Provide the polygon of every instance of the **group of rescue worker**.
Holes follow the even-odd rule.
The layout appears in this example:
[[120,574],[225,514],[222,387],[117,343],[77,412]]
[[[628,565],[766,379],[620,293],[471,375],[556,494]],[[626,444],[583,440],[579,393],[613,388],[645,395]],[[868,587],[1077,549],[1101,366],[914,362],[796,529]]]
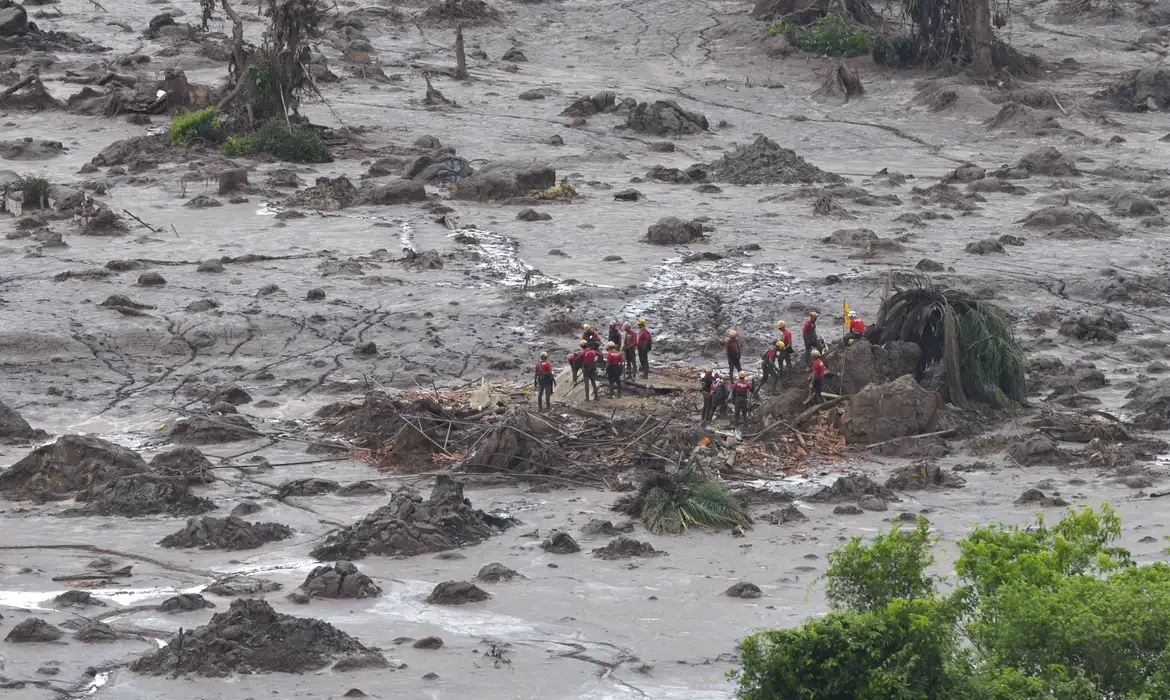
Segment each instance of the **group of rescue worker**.
[[[792,333],[782,319],[776,323],[777,337],[762,355],[762,377],[758,385],[750,381],[742,367],[742,346],[736,330],[729,330],[725,346],[729,377],[726,381],[720,372],[705,368],[699,381],[703,402],[701,419],[705,423],[726,415],[728,404],[734,409],[733,424],[738,425],[748,417],[751,399],[758,397],[759,389],[771,380],[771,390],[775,391],[781,378],[792,373],[795,352]],[[599,365],[604,365],[610,396],[621,397],[623,379],[634,379],[640,371],[642,378],[649,377],[649,354],[652,349],[652,337],[645,318],[639,318],[636,331],[628,321],[619,328],[617,321],[611,321],[603,352],[601,334],[589,325],[584,325],[578,349],[567,356],[574,386],[584,381],[586,400],[600,398],[597,377]],[[822,403],[826,367],[821,357],[828,347],[817,331],[818,314],[814,310],[803,323],[802,333],[805,365],[809,373],[809,402]],[[547,352],[542,352],[536,367],[534,382],[540,409],[550,408],[555,378]],[[852,311],[847,311],[846,343],[866,335],[865,323]]]

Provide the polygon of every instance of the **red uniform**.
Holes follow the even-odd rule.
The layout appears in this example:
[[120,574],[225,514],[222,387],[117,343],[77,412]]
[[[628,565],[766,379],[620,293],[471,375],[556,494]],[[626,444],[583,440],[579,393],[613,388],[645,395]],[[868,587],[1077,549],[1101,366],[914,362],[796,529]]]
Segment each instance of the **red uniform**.
[[636,348],[639,344],[639,340],[637,332],[632,329],[630,329],[625,332],[625,337],[623,345],[625,349],[630,350]]
[[553,372],[551,363],[547,362],[540,362],[536,364],[535,372],[538,377],[551,377]]
[[641,373],[644,378],[647,378],[649,374],[649,367],[648,356],[652,346],[652,339],[651,334],[645,327],[641,327],[638,333],[638,339],[637,354]]
[[600,353],[590,348],[588,348],[581,353],[580,354],[580,359],[584,367],[593,367],[596,363],[600,356]]
[[814,359],[811,369],[812,375],[814,379],[824,379],[826,372],[826,367],[820,358]]
[[782,342],[785,344],[786,350],[791,348],[792,344],[792,334],[790,330],[786,329],[782,332]]
[[850,324],[850,331],[863,336],[866,332],[866,327],[864,321],[859,318],[854,318]]
[[815,320],[809,319],[804,322],[802,333],[806,338],[809,333],[811,328],[815,325]]
[[642,328],[638,333],[637,342],[639,348],[649,349],[652,341],[651,334],[646,328]]
[[752,386],[751,382],[746,380],[739,380],[733,384],[732,389],[733,398],[734,397],[738,399],[742,398],[746,399],[746,396],[751,392]]
[[770,365],[774,362],[777,356],[777,349],[773,348],[767,351],[765,355],[766,363]]
[[610,367],[620,367],[623,361],[623,357],[622,353],[616,350],[609,350],[606,355],[606,364]]
[[725,349],[729,355],[733,353],[737,354],[741,352],[740,344],[737,338],[730,338],[726,343]]

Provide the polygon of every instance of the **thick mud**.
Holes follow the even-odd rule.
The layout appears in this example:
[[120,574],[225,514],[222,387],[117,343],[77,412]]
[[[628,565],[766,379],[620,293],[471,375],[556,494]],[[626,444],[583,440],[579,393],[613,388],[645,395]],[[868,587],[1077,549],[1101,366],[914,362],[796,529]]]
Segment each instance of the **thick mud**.
[[[177,698],[346,695],[500,699],[730,698],[736,639],[761,626],[791,625],[826,608],[817,578],[834,546],[923,514],[939,536],[939,571],[949,571],[956,540],[981,521],[1017,522],[1109,501],[1125,520],[1124,544],[1142,561],[1165,559],[1168,407],[1165,307],[1170,306],[1165,74],[1152,69],[1162,51],[1154,9],[1123,2],[1120,16],[1070,23],[1048,3],[1011,7],[1010,41],[1046,62],[1039,80],[994,86],[917,71],[890,71],[857,59],[867,95],[847,102],[818,94],[829,61],[771,57],[747,1],[340,3],[312,64],[323,96],[301,105],[312,122],[355,135],[326,166],[232,161],[213,151],[167,149],[165,115],[102,116],[108,104],[145,104],[167,68],[181,68],[192,85],[212,86],[224,76],[230,24],[198,32],[197,6],[65,0],[26,8],[37,31],[0,39],[0,88],[37,69],[45,91],[3,101],[0,183],[44,177],[55,213],[0,214],[0,520],[0,655],[5,697]],[[654,333],[654,364],[724,365],[722,339],[737,328],[752,369],[783,318],[794,332],[807,311],[820,310],[824,335],[837,339],[843,302],[872,321],[888,274],[901,281],[916,270],[1008,308],[1033,360],[1029,411],[997,421],[971,419],[946,438],[899,442],[809,465],[804,474],[749,482],[754,527],[743,533],[656,537],[637,525],[607,523],[617,493],[582,487],[554,490],[470,482],[456,495],[449,482],[375,470],[347,431],[313,432],[317,409],[379,389],[463,387],[496,377],[527,383],[540,350],[558,360],[575,347],[581,324],[647,318]],[[1097,424],[1034,423],[1042,406],[1101,411],[1126,422],[1123,434]],[[451,80],[455,23],[465,22],[469,80]],[[856,440],[875,443],[906,428],[857,420]],[[528,190],[563,183],[579,196],[533,201]],[[683,225],[653,245],[647,230],[667,216]],[[263,24],[254,5],[238,8],[255,40]],[[251,627],[289,644],[288,655],[258,639]],[[392,407],[366,418],[402,429]],[[425,72],[445,102],[427,105]],[[433,453],[446,437],[421,425]],[[319,648],[300,642],[305,629],[324,640]],[[228,189],[219,174],[240,167]]]

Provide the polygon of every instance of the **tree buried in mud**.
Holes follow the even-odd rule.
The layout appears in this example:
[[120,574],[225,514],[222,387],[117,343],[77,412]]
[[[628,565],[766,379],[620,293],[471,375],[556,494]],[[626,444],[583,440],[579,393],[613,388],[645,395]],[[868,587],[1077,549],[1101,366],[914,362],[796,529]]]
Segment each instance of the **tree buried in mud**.
[[641,519],[648,531],[655,534],[684,534],[691,525],[702,528],[719,529],[750,526],[751,518],[744,506],[726,487],[704,475],[700,470],[689,467],[675,474],[655,473],[645,479],[636,493],[619,499],[612,508],[617,512]]

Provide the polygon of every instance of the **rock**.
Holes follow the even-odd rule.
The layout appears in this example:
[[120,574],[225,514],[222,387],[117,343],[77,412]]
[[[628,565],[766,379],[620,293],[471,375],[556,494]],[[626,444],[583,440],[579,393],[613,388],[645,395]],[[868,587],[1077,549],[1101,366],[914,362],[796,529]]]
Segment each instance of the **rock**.
[[468,603],[487,601],[491,596],[486,592],[471,583],[462,581],[447,581],[437,584],[426,600],[426,603],[446,605],[460,605]]
[[218,194],[222,195],[234,192],[248,185],[248,173],[247,168],[234,168],[222,171],[217,175],[218,183]]
[[199,263],[196,269],[197,272],[210,273],[220,273],[224,272],[224,265],[220,260],[214,259],[209,259]]
[[764,515],[761,519],[773,525],[779,525],[794,522],[800,522],[808,520],[807,516],[795,505],[790,504],[785,507]]
[[692,183],[692,178],[685,172],[677,168],[670,168],[659,165],[655,165],[645,174],[645,179],[650,180],[674,184],[688,184]]
[[544,190],[556,186],[556,174],[554,168],[530,163],[506,162],[493,162],[466,178],[453,185],[451,196],[455,200],[498,201],[527,195],[534,191]]
[[244,500],[235,506],[230,513],[231,516],[242,517],[254,514],[261,511],[262,507],[254,501],[248,500]]
[[647,241],[652,244],[663,245],[670,245],[690,243],[703,238],[703,231],[701,223],[694,221],[685,222],[673,215],[661,218],[657,223],[650,226],[647,232]]
[[107,624],[103,622],[93,620],[87,622],[84,627],[77,631],[74,637],[80,641],[88,643],[109,642],[118,640],[118,636],[117,632]]
[[1046,496],[1042,491],[1033,488],[1025,491],[1014,501],[1018,505],[1038,505],[1048,507],[1061,507],[1071,505],[1058,495]]
[[377,345],[372,341],[368,341],[359,345],[354,347],[354,355],[361,357],[372,357],[377,356],[378,352]]
[[580,97],[576,99],[566,109],[562,111],[561,116],[584,118],[600,113],[609,113],[615,111],[619,108],[615,92],[609,91],[601,91],[590,97]]
[[1133,416],[1132,424],[1139,429],[1160,431],[1170,429],[1170,389],[1165,382],[1155,382],[1140,385],[1125,396],[1128,400],[1123,408]]
[[425,501],[417,493],[407,489],[401,489],[392,496],[390,503],[350,526],[330,535],[322,545],[312,550],[311,555],[318,560],[348,560],[359,559],[371,554],[391,556],[409,556],[446,551],[462,546],[479,543],[512,524],[509,520],[495,517],[474,509],[464,500],[462,484],[446,475],[439,475],[429,499]]
[[1083,341],[1095,340],[1112,342],[1117,340],[1118,333],[1130,328],[1127,318],[1122,312],[1104,308],[1100,313],[1084,314],[1075,318],[1068,318],[1063,321],[1059,329],[1059,334]]
[[556,531],[551,534],[549,538],[543,541],[540,546],[544,551],[555,554],[570,554],[580,552],[580,547],[577,543],[568,533],[561,531]]
[[969,183],[986,178],[986,169],[971,164],[967,164],[959,167],[944,177],[942,181],[945,185],[953,182],[962,183]]
[[242,415],[227,415],[212,419],[196,416],[178,421],[169,432],[170,439],[176,443],[193,444],[218,444],[253,439],[261,436]]
[[311,301],[321,301],[326,298],[326,294],[324,290],[320,288],[313,288],[308,291],[306,295],[306,300]]
[[548,221],[552,219],[551,215],[543,212],[539,212],[531,208],[524,208],[518,213],[517,218],[519,220],[528,222],[543,221]]
[[319,177],[313,186],[306,188],[295,193],[284,201],[285,206],[290,206],[323,211],[337,211],[353,205],[359,200],[359,194],[357,188],[344,176],[339,176],[335,178]]
[[528,60],[523,52],[518,47],[511,47],[502,56],[501,60],[514,63],[528,62]]
[[842,229],[834,231],[831,235],[822,239],[822,243],[853,248],[868,252],[885,251],[897,252],[903,250],[903,246],[895,241],[878,237],[872,230],[864,228],[857,228],[853,229]]
[[77,494],[76,501],[85,505],[66,511],[66,515],[95,515],[129,517],[141,517],[149,515],[188,516],[198,515],[215,509],[214,502],[194,495],[185,479],[147,474],[131,474],[89,487]]
[[416,641],[411,647],[418,649],[433,650],[441,648],[444,644],[442,639],[436,636],[429,636]]
[[285,525],[274,523],[251,523],[234,516],[221,518],[205,517],[188,519],[185,528],[166,536],[159,542],[160,546],[168,548],[197,548],[207,550],[214,549],[232,551],[255,549],[266,543],[290,538],[294,532]]
[[192,593],[183,593],[167,599],[157,607],[158,612],[173,613],[190,612],[215,607],[214,603],[207,600],[200,594]]
[[644,195],[636,189],[624,189],[614,194],[613,197],[615,201],[638,201],[644,198]]
[[284,483],[279,488],[276,496],[277,500],[283,500],[291,496],[308,497],[332,493],[338,490],[341,486],[336,482],[331,480],[316,478],[303,478]]
[[751,144],[739,147],[706,167],[709,181],[742,185],[765,184],[810,184],[814,183],[843,184],[845,179],[836,174],[824,171],[810,164],[791,150],[783,148],[773,141],[763,136],[758,136]]
[[893,492],[881,486],[865,475],[842,475],[833,484],[820,490],[807,498],[808,502],[821,503],[839,503],[845,501],[855,501],[864,496],[871,495],[879,496],[888,501],[894,501],[898,500]]
[[[20,139],[8,140],[0,140],[0,159],[15,161],[33,161],[50,159],[65,153],[67,149],[59,142],[25,137]],[[0,9],[0,25],[3,24],[3,15],[12,9]],[[1,28],[0,36],[4,35]]]
[[888,382],[907,374],[914,374],[917,370],[921,355],[921,347],[914,343],[895,341],[888,343],[884,346],[874,345],[864,338],[856,340],[846,347],[842,361],[847,370],[844,374],[843,390],[847,394],[857,394],[868,385]]
[[941,272],[945,270],[945,268],[942,264],[927,258],[924,258],[916,264],[916,269],[926,272]]
[[745,599],[754,599],[762,597],[762,590],[756,585],[749,582],[740,582],[733,585],[725,591],[724,595],[731,597]]
[[1128,217],[1136,217],[1155,216],[1161,213],[1159,206],[1151,199],[1141,195],[1130,193],[1120,193],[1109,201],[1110,212],[1117,216]]
[[355,565],[346,561],[341,561],[331,565],[318,566],[312,570],[300,587],[309,598],[336,598],[359,599],[378,597],[382,594],[382,589],[367,575],[359,571]]
[[1023,227],[1045,230],[1046,236],[1062,240],[1113,240],[1121,236],[1118,226],[1105,220],[1093,210],[1078,206],[1050,206],[1033,212],[1020,221]]
[[154,473],[164,476],[181,478],[190,484],[207,484],[215,481],[212,463],[196,448],[188,446],[181,446],[157,455],[151,460],[149,467]]
[[835,507],[833,513],[839,515],[859,515],[863,513],[863,510],[858,506],[851,504],[843,504]]
[[933,427],[936,415],[942,407],[942,400],[937,393],[921,388],[911,375],[905,375],[886,384],[869,386],[851,398],[841,420],[841,432],[848,443],[864,445],[927,432]]
[[160,274],[156,272],[145,272],[140,275],[137,281],[137,286],[161,286],[166,284],[165,278]]
[[390,206],[409,203],[426,201],[426,192],[422,181],[413,179],[400,179],[385,183],[366,183],[359,192],[358,198],[361,203],[383,206]]
[[629,522],[623,523],[618,526],[614,526],[609,520],[592,519],[581,528],[581,535],[588,537],[616,537],[624,533],[632,532],[634,528],[633,523]]
[[56,676],[60,673],[60,669],[55,666],[45,666],[38,668],[36,672],[40,675],[52,676]]
[[898,468],[887,480],[885,485],[888,489],[904,491],[919,490],[934,488],[960,488],[965,486],[965,480],[943,469],[936,464],[929,462],[917,462],[908,466]]
[[196,209],[220,207],[223,206],[221,201],[207,195],[198,195],[185,203],[183,206]]
[[859,507],[866,511],[885,512],[888,508],[886,501],[878,496],[863,496],[858,503]]
[[270,580],[251,577],[240,574],[230,574],[217,580],[206,588],[203,592],[226,597],[252,596],[281,590],[282,584]]
[[609,560],[625,559],[639,557],[651,557],[665,555],[666,552],[656,550],[651,544],[638,541],[621,535],[603,547],[593,550],[593,556],[598,559]]
[[64,634],[62,630],[40,618],[32,617],[24,620],[13,627],[5,638],[5,642],[20,643],[52,642],[60,639]]
[[968,254],[979,255],[984,255],[997,253],[1002,254],[1006,252],[1002,243],[993,238],[987,238],[979,241],[970,243],[966,246],[965,250]]
[[335,494],[339,496],[349,497],[376,496],[382,495],[388,492],[384,488],[368,481],[360,481],[345,486],[337,490]]
[[1008,245],[1020,247],[1025,245],[1025,239],[1009,234],[1003,234],[998,238],[998,242],[1006,246]]
[[204,626],[179,633],[164,647],[140,657],[129,666],[131,671],[146,675],[194,674],[199,676],[222,677],[235,673],[247,674],[269,672],[301,673],[323,669],[336,659],[347,668],[389,666],[385,658],[327,622],[311,618],[300,618],[275,612],[268,602],[258,599],[242,599],[233,602],[228,611],[217,614]]
[[[40,441],[47,439],[50,435],[42,430],[32,428],[18,412],[0,400],[0,443],[20,443]],[[4,483],[0,479],[0,484]],[[4,486],[0,486],[1,491]]]
[[8,469],[0,473],[0,491],[8,500],[22,500],[33,498],[40,500],[59,500],[92,485],[107,483],[121,476],[145,473],[148,468],[140,456],[128,449],[99,438],[77,435],[65,435],[54,443],[37,448]]
[[63,607],[107,607],[107,604],[96,598],[89,592],[75,589],[62,593],[54,598],[53,602]]
[[517,578],[524,578],[515,571],[498,563],[493,563],[485,566],[480,569],[476,576],[476,580],[488,583],[498,583],[511,581]]
[[531,89],[523,92],[518,95],[518,99],[524,101],[531,101],[542,100],[547,97],[545,89]]
[[627,116],[626,128],[638,132],[659,136],[674,136],[701,133],[709,129],[708,119],[700,113],[685,110],[672,100],[657,100],[652,103],[643,102],[636,105]]
[[1072,459],[1068,452],[1060,448],[1054,440],[1046,435],[1039,433],[1015,440],[1008,446],[1007,454],[1015,463],[1021,466],[1047,465],[1058,466],[1069,463]]

